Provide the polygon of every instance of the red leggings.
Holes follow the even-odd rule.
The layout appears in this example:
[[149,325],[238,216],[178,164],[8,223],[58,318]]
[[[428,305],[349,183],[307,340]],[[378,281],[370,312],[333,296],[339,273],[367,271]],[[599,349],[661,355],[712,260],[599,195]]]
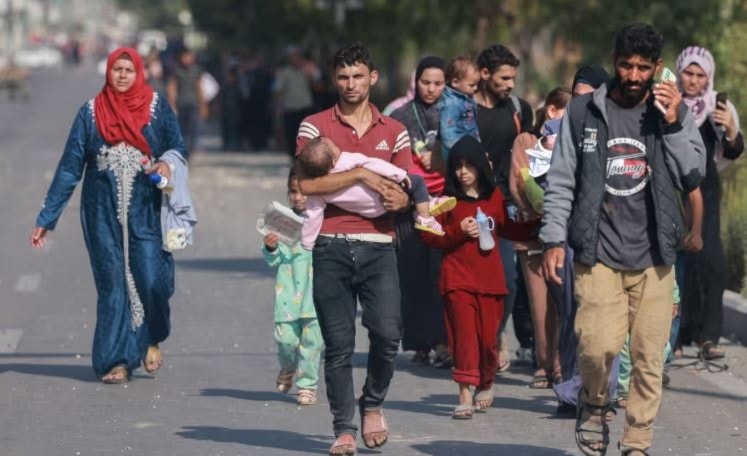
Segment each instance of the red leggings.
[[452,291],[445,295],[445,319],[448,341],[454,361],[453,380],[458,383],[464,383],[475,386],[481,390],[491,388],[498,364],[498,357],[496,343],[497,331],[504,312],[503,296],[490,295],[461,291]]

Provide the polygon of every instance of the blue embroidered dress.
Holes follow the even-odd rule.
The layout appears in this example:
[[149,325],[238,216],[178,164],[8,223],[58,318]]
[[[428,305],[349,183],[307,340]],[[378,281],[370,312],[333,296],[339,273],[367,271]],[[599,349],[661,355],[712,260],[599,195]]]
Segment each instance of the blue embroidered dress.
[[[73,124],[61,159],[35,225],[50,230],[54,229],[61,214],[81,177],[83,181],[80,209],[81,222],[98,296],[97,307],[97,320],[93,343],[92,360],[94,372],[100,377],[119,364],[126,365],[130,371],[138,367],[145,355],[148,345],[160,343],[168,337],[170,329],[168,300],[174,292],[174,266],[171,254],[163,250],[160,221],[161,193],[144,172],[144,153],[125,143],[110,145],[105,143],[97,129],[93,99],[80,108]],[[164,97],[154,93],[150,123],[143,128],[143,134],[150,146],[155,160],[168,150],[173,149],[186,156],[186,151],[176,118]]]

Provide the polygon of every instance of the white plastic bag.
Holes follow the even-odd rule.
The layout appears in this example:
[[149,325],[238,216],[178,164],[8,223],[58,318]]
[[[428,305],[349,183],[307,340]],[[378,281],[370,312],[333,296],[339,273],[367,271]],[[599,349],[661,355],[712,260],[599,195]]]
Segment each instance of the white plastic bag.
[[259,213],[256,226],[258,231],[264,236],[271,232],[277,233],[279,237],[279,241],[287,245],[292,245],[299,241],[301,237],[301,231],[304,221],[303,217],[296,214],[289,208],[278,202],[274,201],[262,209]]

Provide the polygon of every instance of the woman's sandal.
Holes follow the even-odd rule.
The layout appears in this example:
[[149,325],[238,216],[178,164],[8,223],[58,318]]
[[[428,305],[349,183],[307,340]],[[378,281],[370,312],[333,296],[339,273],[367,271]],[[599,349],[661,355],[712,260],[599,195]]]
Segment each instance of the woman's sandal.
[[337,438],[330,448],[328,454],[333,456],[348,455],[357,455],[357,447],[355,437],[348,433],[343,433]]
[[[478,413],[486,413],[488,408],[492,405],[494,397],[493,388],[482,390],[477,390],[473,400],[474,411]],[[481,407],[480,403],[483,403]]]
[[149,374],[153,374],[157,372],[161,367],[163,363],[163,357],[159,348],[158,345],[150,345],[148,347],[146,355],[143,361],[143,365],[145,369]]
[[299,389],[297,395],[297,401],[298,405],[304,406],[315,405],[317,404],[317,398],[315,390],[305,389]]
[[292,381],[294,373],[292,372],[288,372],[281,370],[278,375],[276,381],[276,386],[278,391],[282,393],[287,393],[291,389],[292,385]]
[[117,365],[101,378],[101,382],[108,384],[120,384],[125,383],[129,381],[129,371],[125,365]]
[[469,404],[461,404],[456,407],[452,413],[452,419],[461,420],[467,420],[472,419],[475,409],[473,405]]
[[701,346],[699,357],[703,359],[708,361],[718,359],[723,359],[725,356],[725,352],[719,345],[715,343],[710,341],[705,341]]
[[532,379],[529,385],[529,388],[534,389],[547,389],[552,387],[552,381],[550,376],[544,375],[535,375]]
[[[581,401],[581,394],[579,393],[576,416],[575,431],[575,439],[578,447],[585,456],[605,456],[609,442],[609,428],[607,424],[607,413],[610,406],[596,406],[585,403]],[[599,449],[592,446],[600,445]]]

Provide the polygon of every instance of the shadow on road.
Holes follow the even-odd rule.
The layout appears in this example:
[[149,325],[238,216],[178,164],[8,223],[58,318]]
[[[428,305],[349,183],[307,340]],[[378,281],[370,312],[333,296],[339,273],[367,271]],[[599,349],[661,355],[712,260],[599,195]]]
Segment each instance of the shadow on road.
[[[288,451],[295,451],[307,453],[327,454],[328,449],[332,442],[332,436],[306,435],[289,431],[269,429],[234,429],[211,426],[188,426],[175,434],[187,439],[225,443],[236,443],[256,447],[273,448]],[[374,452],[359,449],[359,453],[367,454],[374,454]],[[262,454],[260,452],[251,454]]]
[[[452,395],[448,394],[435,394],[423,396],[419,400],[407,401],[388,400],[384,403],[386,408],[408,412],[439,416],[450,416],[458,401],[458,395],[456,393]],[[501,397],[497,395],[489,412],[499,412],[502,410],[515,410],[526,411],[546,415],[553,415],[555,407],[546,403],[545,398],[541,398],[535,397],[527,399],[521,399],[513,397]]]
[[266,260],[259,258],[195,258],[193,259],[182,259],[175,262],[177,267],[189,270],[209,271],[220,272],[230,272],[245,273],[258,276],[274,277],[276,272],[267,266]]
[[228,397],[236,399],[261,402],[278,401],[286,402],[295,404],[296,401],[293,396],[272,391],[253,391],[232,389],[210,388],[200,390],[200,395],[206,397]]
[[0,374],[7,372],[14,372],[31,375],[65,378],[85,382],[99,382],[90,366],[50,364],[38,364],[16,363],[14,364],[0,364]]
[[498,455],[546,456],[568,456],[572,454],[559,449],[540,447],[530,445],[514,444],[503,444],[497,443],[493,444],[462,441],[435,441],[429,443],[412,445],[411,447],[423,454],[434,456]]

